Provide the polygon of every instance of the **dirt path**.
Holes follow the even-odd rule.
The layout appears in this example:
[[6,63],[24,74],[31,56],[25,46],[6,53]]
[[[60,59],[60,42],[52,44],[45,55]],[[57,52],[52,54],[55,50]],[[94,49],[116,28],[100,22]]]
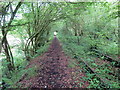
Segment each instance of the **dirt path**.
[[[79,68],[76,67],[72,68],[68,67],[68,63],[70,59],[66,56],[65,55],[63,51],[62,52],[62,47],[61,47],[59,42],[57,38],[55,37],[50,46],[49,50],[42,56],[35,58],[28,67],[38,66],[37,67],[39,68],[37,72],[38,74],[34,77],[29,78],[29,80],[24,79],[19,82],[23,84],[22,85],[23,87],[40,88],[65,88],[82,87],[84,88],[88,86],[88,82],[81,80],[81,78],[85,76],[84,73],[79,72],[77,75],[76,73]],[[83,84],[81,87],[79,84],[81,81]],[[73,78],[75,74],[75,78],[73,80]]]

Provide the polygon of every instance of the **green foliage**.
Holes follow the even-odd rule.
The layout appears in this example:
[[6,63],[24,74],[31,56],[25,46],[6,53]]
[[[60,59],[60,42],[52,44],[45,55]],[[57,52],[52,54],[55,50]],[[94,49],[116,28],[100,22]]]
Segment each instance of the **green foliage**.
[[[114,73],[111,66],[107,64],[97,65],[95,61],[96,61],[95,57],[97,57],[96,55],[100,54],[104,54],[113,57],[113,58],[117,58],[118,54],[118,38],[119,40],[118,33],[118,16],[117,11],[118,13],[118,2],[74,2],[69,3],[63,2],[53,2],[55,3],[49,2],[38,2],[34,3],[24,2],[20,8],[18,10],[17,15],[12,22],[12,23],[9,29],[7,36],[8,43],[10,43],[10,47],[13,54],[14,61],[15,67],[15,71],[11,72],[8,72],[8,67],[9,62],[7,62],[5,58],[5,54],[2,50],[2,55],[0,59],[2,59],[2,66],[0,66],[1,67],[3,71],[3,75],[2,79],[11,87],[17,87],[14,85],[26,72],[28,75],[28,79],[36,73],[36,68],[24,69],[25,67],[29,62],[26,59],[28,55],[31,58],[33,58],[40,55],[45,52],[50,44],[50,42],[53,38],[53,33],[54,31],[58,31],[58,38],[61,42],[64,50],[67,54],[73,58],[77,59],[80,62],[82,58],[83,60],[89,64],[89,66],[95,69],[97,75],[102,76],[105,80],[107,75],[108,79],[106,82],[112,88],[117,88],[119,87],[116,77],[109,75],[109,73]],[[81,63],[78,65],[82,68],[87,71],[88,78],[82,78],[91,82],[89,88],[96,88],[100,87],[100,82],[95,78],[93,79],[94,75],[89,73],[86,69],[85,66]],[[69,67],[73,67],[77,64],[73,62],[70,62]],[[9,2],[4,3],[0,1],[0,5],[5,7],[8,3]],[[8,16],[12,15],[10,10],[4,14],[6,14],[8,18]],[[15,7],[17,5],[16,2],[12,2],[12,7]],[[100,57],[101,61],[105,58],[104,57]],[[6,19],[6,24],[10,21]],[[11,40],[11,36],[15,37]],[[112,66],[116,63],[112,62]],[[2,11],[2,8],[0,8],[0,11]],[[15,41],[19,41],[16,44]],[[109,80],[112,78],[114,80]],[[3,24],[0,21],[1,25]],[[2,30],[1,27],[0,30]],[[82,83],[79,84],[82,85]],[[23,17],[18,17],[21,16]],[[15,39],[17,40],[12,40]]]
[[[102,54],[110,56],[115,58],[118,54],[118,18],[113,17],[112,15],[115,10],[116,13],[117,9],[117,5],[116,3],[112,4],[113,3],[106,3],[102,2],[100,3],[93,3],[90,5],[86,4],[87,8],[86,10],[82,9],[84,10],[80,13],[78,10],[77,14],[78,13],[76,16],[71,15],[73,14],[75,15],[76,12],[72,12],[70,15],[69,13],[67,20],[71,21],[71,22],[66,21],[68,22],[63,21],[64,23],[63,28],[59,34],[60,41],[62,42],[63,48],[67,55],[71,56],[71,57],[76,59],[81,62],[81,58],[84,59],[85,63],[86,61],[90,67],[95,70],[96,74],[97,75],[98,75],[104,80],[105,78],[106,82],[106,89],[107,87],[114,88],[118,88],[118,82],[114,82],[119,80],[115,77],[111,75],[110,74],[110,73],[114,73],[113,67],[108,64],[104,64],[98,65],[96,62],[95,56],[96,57],[97,57],[96,55]],[[94,78],[93,80],[94,75],[90,74],[89,73],[87,69],[86,71],[88,78],[84,78],[83,76],[83,79],[90,80],[90,86],[87,88],[99,88],[101,87],[101,83],[98,79]],[[79,7],[74,5],[73,6],[71,5],[72,10],[76,10],[74,9]],[[86,69],[84,65],[80,64],[80,68],[81,66],[84,70]],[[77,36],[73,36],[76,31],[77,29]],[[84,33],[79,35],[79,30],[80,32],[82,31]],[[104,57],[101,57],[101,61],[99,62],[104,62],[102,61]],[[78,44],[78,40],[80,41]],[[73,66],[71,65],[70,65],[71,67]]]
[[22,75],[26,75],[26,79],[30,79],[29,78],[36,75],[36,68],[35,67],[26,69],[24,67],[20,68],[22,69],[16,70],[10,74],[10,78],[8,78],[4,76],[2,79],[6,84],[7,85],[9,86],[6,88],[17,88],[19,86],[17,82],[19,82],[19,80],[24,76]]
[[16,84],[17,80],[18,82],[22,76],[23,74],[24,76],[24,73],[28,72],[24,69],[26,65],[26,63],[25,62],[21,64],[20,62],[18,66],[15,67],[17,67],[15,71],[14,69],[14,72],[7,72],[8,68],[7,70],[7,67],[4,67],[8,65],[5,65],[9,63],[5,62],[5,59],[3,63],[3,68],[1,69],[5,72],[1,72],[3,73],[2,81],[3,80],[6,85],[8,85],[8,87],[10,87]]
[[34,57],[32,58],[34,58],[41,55],[47,51],[50,44],[51,43],[46,43],[45,45],[40,47],[36,52],[37,52],[35,56],[34,54]]
[[[3,71],[2,74],[3,72],[3,77],[2,80],[9,86],[6,88],[17,88],[19,85],[16,83],[24,76],[22,75],[27,75],[26,78],[26,79],[30,79],[29,78],[36,75],[36,70],[38,69],[34,67],[32,68],[25,69],[26,65],[27,65],[30,63],[24,59],[22,58],[24,58],[22,53],[21,50],[17,50],[17,48],[15,52],[17,52],[13,55],[15,55],[14,59],[16,59],[14,61],[16,69],[15,71],[10,73],[8,72],[6,71],[8,71],[7,67],[8,61],[7,63],[5,59],[1,60],[4,61],[2,63],[2,67],[1,67]],[[37,50],[37,54],[32,57],[33,58],[34,58],[41,55],[42,54],[48,49],[49,43],[45,44],[46,45],[39,47],[41,48]]]

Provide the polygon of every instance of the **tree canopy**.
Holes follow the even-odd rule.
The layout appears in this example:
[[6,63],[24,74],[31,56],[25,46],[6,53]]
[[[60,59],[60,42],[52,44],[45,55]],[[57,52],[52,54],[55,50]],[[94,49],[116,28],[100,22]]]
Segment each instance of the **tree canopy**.
[[[58,38],[61,42],[63,46],[63,48],[70,56],[74,58],[79,59],[80,57],[86,60],[91,60],[90,57],[98,57],[102,59],[108,56],[114,60],[118,62],[120,58],[119,49],[118,44],[119,46],[118,23],[119,15],[118,13],[119,3],[118,1],[112,2],[100,2],[103,0],[99,0],[99,2],[74,2],[70,0],[67,2],[38,2],[40,1],[32,2],[13,2],[15,1],[9,2],[0,2],[0,54],[1,52],[0,60],[3,64],[0,68],[2,68],[3,72],[3,81],[11,86],[9,80],[13,80],[13,73],[15,73],[23,70],[24,67],[28,64],[31,59],[37,56],[38,56],[47,50],[48,46],[53,38],[53,32],[57,31],[58,33]],[[118,87],[118,83],[114,82],[115,79],[109,83],[110,87],[114,88]],[[19,73],[17,77],[21,77]],[[17,81],[20,78],[17,78],[16,83]],[[104,73],[105,72],[101,73],[100,74],[100,75]],[[92,67],[92,63],[90,66]],[[117,72],[114,73],[118,74]],[[92,87],[92,83],[91,86],[89,87]]]

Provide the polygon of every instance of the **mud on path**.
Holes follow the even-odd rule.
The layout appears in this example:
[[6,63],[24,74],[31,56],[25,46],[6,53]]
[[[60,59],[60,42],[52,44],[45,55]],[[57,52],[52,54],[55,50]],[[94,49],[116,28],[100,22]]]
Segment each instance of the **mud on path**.
[[[22,87],[39,88],[75,88],[80,87],[84,88],[88,86],[89,85],[87,81],[83,81],[82,78],[83,77],[85,77],[85,74],[81,72],[77,73],[79,72],[77,71],[79,68],[80,67],[76,67],[72,68],[68,66],[70,58],[66,56],[62,50],[62,48],[57,38],[55,37],[50,46],[47,52],[41,56],[38,57],[31,61],[29,65],[28,64],[28,68],[37,66],[38,70],[37,71],[37,75],[28,79],[25,79],[25,76],[19,83],[23,84],[22,85]],[[82,85],[79,84],[82,82]]]

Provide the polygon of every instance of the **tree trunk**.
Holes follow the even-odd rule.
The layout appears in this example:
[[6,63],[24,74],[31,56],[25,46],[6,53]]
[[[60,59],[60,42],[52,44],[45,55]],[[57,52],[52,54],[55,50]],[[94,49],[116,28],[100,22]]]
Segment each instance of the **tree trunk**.
[[[7,68],[8,66],[9,71],[13,71],[15,69],[14,66],[13,57],[9,47],[9,45],[6,37],[7,33],[5,36],[5,31],[3,27],[2,29],[2,33],[4,37],[2,40],[2,46],[5,52],[6,58],[6,59],[8,63]],[[11,61],[11,59],[12,59],[12,60]]]
[[2,13],[2,19],[3,17],[2,21],[3,19],[3,24],[2,29],[1,27],[3,37],[2,40],[2,46],[4,50],[6,57],[7,62],[8,62],[7,66],[9,70],[9,71],[13,71],[15,69],[14,65],[13,56],[9,45],[7,39],[7,34],[9,30],[9,26],[10,26],[18,10],[22,3],[23,2],[19,2],[14,11],[13,10],[10,2],[3,10],[6,12],[8,12],[8,9],[6,9],[10,7],[11,13],[10,21],[9,21],[7,25],[6,23],[6,13]]
[[0,36],[0,54],[2,50],[2,40]]

